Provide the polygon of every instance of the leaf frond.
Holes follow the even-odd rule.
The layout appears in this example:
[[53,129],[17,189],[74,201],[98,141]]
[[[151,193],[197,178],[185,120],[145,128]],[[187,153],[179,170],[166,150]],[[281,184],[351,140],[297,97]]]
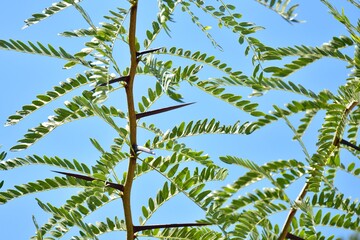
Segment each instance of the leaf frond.
[[43,20],[71,6],[72,6],[73,2],[81,2],[82,0],[64,0],[59,2],[53,3],[51,7],[46,8],[40,13],[33,14],[32,17],[29,18],[25,20],[25,26],[22,28],[26,28]]
[[298,4],[297,4],[290,6],[290,0],[283,1],[281,0],[273,0],[269,2],[268,0],[257,0],[255,1],[266,7],[270,9],[278,14],[287,21],[291,23],[297,23],[302,22],[296,19],[297,15],[294,12],[298,6]]
[[[264,175],[256,171],[249,171],[238,178],[231,184],[229,184],[220,190],[213,192],[213,198],[215,202],[214,207],[215,208],[225,203],[229,199],[237,192],[251,184],[255,183],[264,179]],[[306,172],[304,164],[298,161],[294,160],[288,160],[290,161],[282,160],[277,161],[273,161],[268,163],[261,166],[259,166],[267,172],[275,173],[283,171],[288,169],[288,170],[292,169],[297,171],[292,172],[295,176],[303,174]]]
[[113,107],[106,107],[104,104],[100,107],[95,104],[91,102],[92,93],[85,91],[83,94],[87,97],[79,97],[81,96],[74,97],[74,102],[66,101],[65,105],[67,109],[63,108],[59,108],[54,110],[57,115],[50,116],[47,122],[43,122],[38,126],[34,128],[29,129],[27,133],[25,134],[23,139],[18,140],[18,144],[11,148],[12,151],[18,151],[26,149],[31,146],[37,141],[54,130],[58,127],[67,123],[87,117],[98,116],[115,129],[125,139],[127,135],[126,129],[117,126],[114,121],[111,117],[125,118],[125,114],[121,111]]
[[34,182],[30,182],[23,184],[19,185],[15,185],[13,189],[9,189],[4,192],[0,192],[0,204],[4,204],[9,201],[17,198],[36,193],[41,192],[58,189],[58,188],[71,187],[89,187],[89,183],[85,181],[77,179],[65,178],[55,177],[53,178],[47,178],[43,180],[38,180]]
[[52,45],[48,44],[47,47],[42,44],[38,41],[36,45],[28,40],[28,44],[25,43],[19,40],[15,40],[11,39],[8,41],[4,40],[0,40],[0,49],[3,50],[8,50],[20,52],[25,53],[36,54],[44,56],[53,57],[65,60],[76,63],[76,64],[80,64],[86,67],[90,67],[92,66],[91,62],[88,62],[80,58],[76,57],[72,55],[62,48],[60,46],[59,50],[55,49]]
[[83,75],[79,74],[74,78],[69,78],[64,82],[60,82],[60,86],[55,86],[52,91],[48,91],[44,94],[37,95],[37,99],[30,104],[24,105],[21,110],[16,111],[16,113],[8,117],[7,121],[5,125],[7,126],[16,124],[29,115],[47,104],[52,102],[70,92],[76,89],[92,83],[95,80],[89,77],[92,75]]
[[37,155],[32,155],[34,156],[27,156],[23,158],[14,158],[5,160],[0,162],[0,170],[10,170],[19,167],[31,165],[44,165],[58,167],[68,170],[74,171],[85,174],[90,174],[91,172],[90,168],[85,164],[81,163],[74,159],[70,161],[66,159],[62,159],[58,157],[49,157],[45,156],[41,157]]

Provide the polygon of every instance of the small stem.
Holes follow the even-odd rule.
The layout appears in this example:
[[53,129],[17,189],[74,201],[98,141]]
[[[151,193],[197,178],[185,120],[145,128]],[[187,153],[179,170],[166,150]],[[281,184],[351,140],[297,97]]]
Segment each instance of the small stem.
[[[278,240],[282,240],[286,239],[290,225],[291,225],[292,220],[294,217],[297,211],[297,207],[293,206],[290,211],[283,226],[282,231],[278,239]],[[303,200],[307,193],[307,190],[309,186],[309,183],[305,183],[304,187],[303,188],[299,194],[296,200],[296,202],[299,202]]]
[[137,146],[137,131],[136,116],[134,104],[134,99],[133,88],[136,70],[138,63],[136,51],[136,30],[137,10],[138,2],[139,1],[135,0],[131,2],[129,30],[129,46],[131,59],[129,77],[128,75],[128,80],[125,86],[127,100],[129,125],[130,143],[130,156],[127,174],[124,188],[123,201],[123,205],[125,220],[127,231],[127,240],[134,240],[134,227],[132,218],[131,205],[131,193],[132,185],[136,168],[136,161],[137,155],[132,146]]

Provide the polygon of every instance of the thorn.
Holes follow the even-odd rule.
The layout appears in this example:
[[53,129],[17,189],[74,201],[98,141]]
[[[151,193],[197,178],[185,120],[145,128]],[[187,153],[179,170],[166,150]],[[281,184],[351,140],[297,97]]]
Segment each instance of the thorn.
[[52,172],[53,172],[65,175],[70,176],[81,179],[88,181],[92,181],[96,179],[88,176],[77,174],[64,172],[52,170]]
[[140,52],[136,52],[136,56],[137,58],[143,55],[157,51],[161,50],[162,49],[164,48],[162,47],[158,48],[152,49],[142,51]]
[[134,145],[133,148],[135,152],[144,152],[150,154],[155,155],[155,152],[148,148],[142,146]]
[[77,174],[64,172],[51,170],[53,172],[65,175],[88,181],[92,181],[96,180],[105,182],[106,186],[122,191],[124,190],[124,186],[120,184],[110,182],[101,180],[100,179],[96,179],[88,176]]
[[97,86],[90,91],[94,92],[96,88],[96,87],[103,86],[105,86],[109,84],[110,85],[117,82],[127,82],[129,77],[130,76],[123,76],[113,79],[106,83],[102,83]]
[[342,139],[340,142],[340,143],[350,147],[358,151],[360,151],[360,147],[356,146],[357,145],[350,143],[352,142],[345,141],[347,140]]
[[294,240],[305,240],[302,238],[297,236],[290,233],[287,233],[286,238]]
[[157,114],[173,110],[179,108],[187,106],[196,103],[194,102],[190,102],[192,103],[188,103],[172,106],[168,107],[146,112],[136,114],[136,118],[137,120],[141,118]]
[[184,227],[201,226],[205,226],[210,225],[212,224],[204,223],[182,223],[178,224],[159,224],[151,225],[135,226],[133,227],[134,233],[145,230],[157,229],[162,228],[175,228]]

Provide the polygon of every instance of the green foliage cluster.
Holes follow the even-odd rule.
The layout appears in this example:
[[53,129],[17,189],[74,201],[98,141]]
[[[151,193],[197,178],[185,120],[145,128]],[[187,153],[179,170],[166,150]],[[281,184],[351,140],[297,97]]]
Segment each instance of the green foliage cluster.
[[[58,127],[76,120],[98,117],[110,126],[118,135],[108,152],[94,138],[91,142],[101,155],[93,166],[78,161],[38,155],[6,159],[6,152],[1,153],[0,171],[33,165],[48,165],[65,172],[57,172],[63,175],[18,185],[0,192],[0,203],[4,204],[11,200],[30,194],[67,187],[77,187],[83,189],[70,197],[63,206],[57,207],[37,199],[39,207],[53,216],[41,227],[34,221],[37,230],[34,239],[60,239],[75,226],[79,233],[71,239],[97,239],[105,233],[116,231],[130,231],[128,226],[133,226],[129,240],[135,237],[152,237],[160,239],[296,239],[331,239],[335,237],[320,231],[315,227],[324,226],[360,231],[360,205],[356,200],[350,199],[333,186],[337,171],[343,171],[357,178],[360,171],[352,161],[347,167],[341,159],[340,149],[344,149],[359,159],[357,140],[360,123],[360,60],[359,39],[360,26],[351,22],[344,13],[337,11],[328,0],[321,0],[337,21],[347,29],[349,36],[334,36],[329,42],[317,47],[307,46],[275,47],[267,46],[253,35],[263,27],[242,20],[242,14],[237,12],[236,6],[220,1],[213,1],[211,6],[200,0],[158,0],[158,14],[145,34],[145,39],[133,39],[136,11],[138,0],[130,1],[124,6],[110,10],[103,23],[96,26],[77,0],[64,0],[27,19],[25,28],[37,23],[69,7],[75,7],[89,25],[89,29],[81,29],[60,33],[64,37],[92,39],[84,43],[85,47],[72,55],[62,48],[56,49],[52,45],[14,40],[0,40],[0,49],[41,55],[65,60],[64,68],[68,69],[80,64],[87,72],[68,79],[44,93],[9,117],[5,125],[15,125],[35,111],[77,89],[89,85],[95,87],[65,102],[65,107],[54,109],[54,116],[28,131],[11,150],[18,151],[28,148]],[[232,183],[226,185],[227,169],[221,167],[202,151],[194,150],[180,140],[188,137],[211,134],[247,135],[283,119],[294,133],[294,140],[298,141],[304,152],[304,161],[294,159],[273,161],[260,165],[250,160],[228,155],[219,157],[222,162],[247,170]],[[217,21],[219,27],[230,29],[238,40],[238,44],[244,46],[244,56],[252,57],[253,73],[249,76],[238,70],[234,70],[226,63],[207,53],[187,50],[177,46],[152,49],[153,42],[161,32],[170,33],[169,21],[173,21],[173,14],[176,9],[183,11],[216,48],[221,49],[197,14],[198,9]],[[182,122],[165,131],[159,126],[147,122],[145,117],[187,106],[183,104],[156,110],[150,110],[155,102],[166,96],[178,102],[185,101],[178,90],[183,81],[253,117],[254,121],[242,123],[238,121],[227,125],[216,119],[205,119]],[[300,85],[287,80],[288,76],[324,58],[332,58],[346,63],[351,72],[343,85],[339,85],[337,93],[324,90],[317,93]],[[204,211],[204,218],[195,223],[159,225],[146,225],[156,211],[178,194],[183,195]],[[126,201],[134,179],[151,172],[155,172],[164,178],[163,184],[154,197],[150,197],[141,209],[142,215],[137,225],[132,221]],[[254,98],[247,99],[232,90],[236,87],[250,89],[253,96],[261,97],[270,91],[291,92],[304,100],[293,100],[284,107],[275,105],[270,113],[263,112]],[[94,223],[88,223],[83,219],[112,201],[124,201],[125,219],[110,218]],[[256,1],[277,13],[289,23],[298,23],[295,12],[297,5],[290,5],[290,1],[270,0]],[[313,120],[321,111],[326,113],[318,133],[317,149],[314,154],[310,154],[303,143],[302,138]],[[129,86],[136,75],[144,75],[156,80],[145,95],[135,100]],[[112,92],[126,90],[128,104],[137,104],[137,110],[121,110],[116,106],[107,106],[102,103],[112,96]],[[114,44],[128,45],[132,54],[131,66],[122,69],[114,56]],[[290,198],[286,190],[305,175],[306,182],[297,199]],[[152,134],[143,146],[135,144],[136,128],[140,128]],[[202,79],[199,74],[204,65],[221,73],[223,77]],[[268,187],[244,194],[240,193],[242,189],[265,179],[270,183]],[[129,170],[119,178],[115,172],[115,167],[129,159]],[[282,227],[270,217],[282,212],[290,212]],[[225,185],[221,189],[211,190],[207,183],[221,180]],[[189,63],[174,68],[173,61],[168,59],[185,59]],[[300,125],[296,126],[288,119],[295,114],[301,116]],[[282,66],[272,64],[274,60],[287,61],[289,56],[292,60]],[[152,156],[155,150],[165,150],[169,155]],[[356,10],[360,5],[355,1],[349,1]],[[355,48],[351,56],[343,49]],[[185,163],[192,161],[197,167],[191,167]],[[125,125],[120,125],[118,119],[125,120]]]

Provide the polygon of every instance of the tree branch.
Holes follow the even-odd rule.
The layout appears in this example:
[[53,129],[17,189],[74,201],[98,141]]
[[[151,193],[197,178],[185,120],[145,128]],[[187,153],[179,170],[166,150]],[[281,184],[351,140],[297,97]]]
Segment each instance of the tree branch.
[[131,2],[129,30],[129,47],[131,59],[130,65],[130,69],[127,84],[126,83],[125,88],[127,99],[129,124],[130,144],[131,142],[130,151],[130,155],[127,174],[124,188],[123,201],[123,205],[125,220],[127,231],[127,240],[134,240],[134,231],[131,208],[131,192],[136,166],[137,153],[134,150],[132,146],[137,146],[137,134],[136,115],[134,105],[134,99],[133,88],[138,62],[136,46],[136,26],[138,1],[136,0],[131,1]]

